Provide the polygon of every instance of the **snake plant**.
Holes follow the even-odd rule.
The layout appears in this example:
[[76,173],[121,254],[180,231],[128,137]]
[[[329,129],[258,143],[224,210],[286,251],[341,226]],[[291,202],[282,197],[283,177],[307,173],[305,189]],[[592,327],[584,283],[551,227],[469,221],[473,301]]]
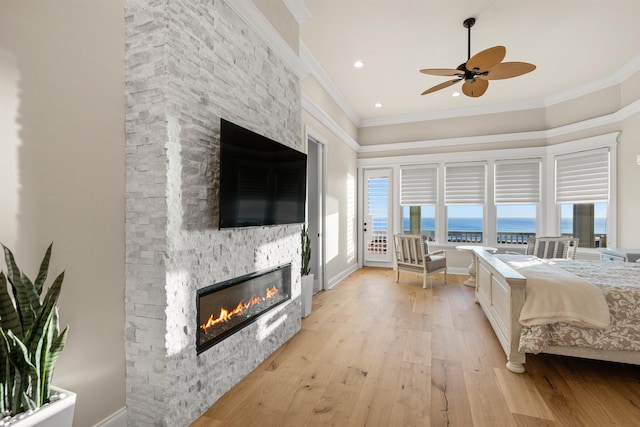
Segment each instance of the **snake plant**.
[[309,236],[308,231],[305,224],[303,224],[301,232],[301,246],[302,252],[301,275],[304,276],[310,274],[310,265],[309,265],[311,254],[311,245]]
[[66,340],[68,327],[59,333],[57,300],[60,293],[64,272],[55,279],[42,299],[40,298],[47,278],[52,245],[49,246],[42,261],[35,281],[31,281],[18,267],[11,251],[3,245],[7,273],[0,272],[0,413],[12,416],[35,409],[48,402],[51,395],[51,380],[55,363],[63,348]]

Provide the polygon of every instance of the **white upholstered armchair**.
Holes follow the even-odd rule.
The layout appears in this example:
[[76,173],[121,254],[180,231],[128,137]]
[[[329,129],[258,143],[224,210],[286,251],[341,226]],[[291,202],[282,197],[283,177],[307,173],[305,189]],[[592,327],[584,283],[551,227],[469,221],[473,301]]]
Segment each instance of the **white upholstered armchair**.
[[396,270],[396,282],[399,282],[399,276],[401,271],[415,274],[423,276],[423,288],[426,288],[428,275],[436,273],[444,272],[444,282],[446,283],[447,279],[446,274],[446,250],[429,251],[428,242],[425,236],[405,234],[397,234],[393,235],[394,241],[395,264]]

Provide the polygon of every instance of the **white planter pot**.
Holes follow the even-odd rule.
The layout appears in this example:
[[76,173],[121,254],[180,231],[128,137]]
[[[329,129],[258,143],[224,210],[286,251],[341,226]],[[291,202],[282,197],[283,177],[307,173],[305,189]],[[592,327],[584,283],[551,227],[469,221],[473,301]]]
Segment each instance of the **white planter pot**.
[[20,414],[3,424],[0,420],[0,426],[23,427],[71,427],[73,422],[73,417],[76,398],[76,394],[72,392],[56,387],[51,387],[60,398],[39,408],[30,414]]
[[301,283],[302,291],[301,297],[302,305],[301,316],[304,318],[308,316],[311,312],[312,308],[312,301],[313,291],[314,275],[310,274],[301,277]]

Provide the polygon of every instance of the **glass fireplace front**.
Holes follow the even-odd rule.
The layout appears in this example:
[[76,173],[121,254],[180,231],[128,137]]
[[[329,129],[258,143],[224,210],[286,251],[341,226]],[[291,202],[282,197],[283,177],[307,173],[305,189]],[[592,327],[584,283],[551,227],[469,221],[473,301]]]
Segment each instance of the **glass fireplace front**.
[[291,295],[291,264],[286,264],[263,270],[206,287],[197,291],[197,317],[198,327],[196,349],[198,354],[202,352],[253,322],[262,314],[289,300]]

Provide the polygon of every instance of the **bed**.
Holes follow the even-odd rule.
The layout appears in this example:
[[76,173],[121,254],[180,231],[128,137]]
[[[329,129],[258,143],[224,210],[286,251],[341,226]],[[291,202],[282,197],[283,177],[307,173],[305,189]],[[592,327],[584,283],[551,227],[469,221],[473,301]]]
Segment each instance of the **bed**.
[[[609,262],[565,259],[559,260],[540,260],[536,257],[520,255],[494,255],[476,247],[473,252],[477,258],[475,299],[486,315],[507,356],[507,369],[516,373],[525,373],[526,353],[546,353],[626,363],[640,365],[640,263]],[[596,318],[593,325],[581,323],[582,319],[561,321],[553,321],[549,319],[541,324],[521,324],[521,315],[528,314],[533,298],[525,299],[526,294],[535,295],[530,286],[539,279],[526,269],[520,268],[527,259],[549,271],[558,272],[563,281],[569,276],[576,277],[576,281],[583,281],[598,289],[609,315],[606,325],[600,324]],[[554,291],[562,287],[546,286]]]

